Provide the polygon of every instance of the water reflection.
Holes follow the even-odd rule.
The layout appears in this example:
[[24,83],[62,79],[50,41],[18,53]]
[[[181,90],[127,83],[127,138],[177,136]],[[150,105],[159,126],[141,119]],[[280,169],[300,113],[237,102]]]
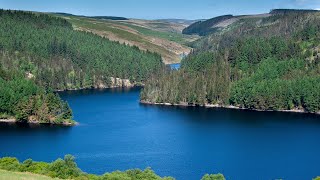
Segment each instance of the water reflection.
[[176,113],[193,122],[200,123],[215,123],[219,122],[230,123],[230,122],[242,124],[257,124],[274,123],[272,122],[281,123],[294,123],[313,124],[320,125],[320,116],[315,114],[298,113],[290,112],[265,111],[259,111],[236,109],[218,108],[194,107],[176,106],[154,105],[144,104],[140,104],[141,107],[146,108],[153,108],[163,112],[172,112]]

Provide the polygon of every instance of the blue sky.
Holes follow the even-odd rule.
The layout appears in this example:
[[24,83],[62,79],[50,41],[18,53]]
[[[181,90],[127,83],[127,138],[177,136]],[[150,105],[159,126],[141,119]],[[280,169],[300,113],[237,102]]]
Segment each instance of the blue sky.
[[230,14],[238,15],[245,14],[254,14],[267,12],[271,9],[280,8],[289,8],[312,9],[320,9],[320,0],[0,0],[0,8],[7,9],[13,9],[37,11],[48,12],[64,12],[82,15],[99,15],[122,16],[132,18],[152,19],[167,18],[199,19],[215,17],[219,15]]

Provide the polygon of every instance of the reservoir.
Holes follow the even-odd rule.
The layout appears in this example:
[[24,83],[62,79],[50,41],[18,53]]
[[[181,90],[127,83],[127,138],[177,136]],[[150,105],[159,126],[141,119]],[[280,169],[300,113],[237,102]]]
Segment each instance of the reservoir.
[[179,63],[175,63],[177,64],[171,64],[169,65],[172,71],[173,70],[179,70],[181,66],[181,64]]
[[150,167],[158,174],[162,176],[172,176],[179,180],[193,180],[200,179],[205,173],[223,173],[227,179],[235,180],[259,179],[263,180],[276,179],[288,179],[292,180],[311,179],[320,175],[320,121],[319,116],[314,115],[276,112],[260,112],[241,110],[219,109],[212,109],[197,107],[179,107],[144,105],[139,104],[140,88],[131,89],[93,90],[73,91],[60,93],[61,97],[68,102],[73,110],[75,120],[79,122],[79,126],[71,127],[43,126],[35,125],[16,125],[0,124],[0,156],[10,156],[17,157],[22,161],[29,158],[39,161],[52,161],[67,154],[74,155],[79,166],[82,170],[89,173],[102,174],[106,172],[136,168],[144,169]]

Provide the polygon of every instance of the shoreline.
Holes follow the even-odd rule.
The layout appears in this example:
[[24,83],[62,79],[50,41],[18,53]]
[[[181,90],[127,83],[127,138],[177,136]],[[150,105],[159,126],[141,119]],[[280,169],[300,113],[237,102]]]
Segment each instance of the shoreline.
[[[48,123],[44,123],[36,122],[32,121],[34,122],[27,122],[23,124],[27,124],[42,125],[50,125],[63,126],[67,127],[78,126],[79,124],[78,122],[70,123],[65,123],[67,122],[60,124]],[[19,124],[16,119],[10,118],[12,119],[0,119],[0,123],[16,124]]]
[[14,119],[0,119],[0,123],[16,123],[16,120]]
[[89,90],[102,90],[111,89],[126,88],[128,89],[131,88],[143,87],[142,83],[141,85],[134,84],[136,85],[130,86],[119,86],[103,87],[90,87],[86,88],[70,89],[63,89],[65,90],[57,89],[53,90],[53,92],[63,92],[74,91]]
[[54,92],[62,92],[71,91],[88,90],[97,90],[102,89],[100,90],[107,89],[125,88],[129,88],[142,87],[145,85],[143,82],[130,81],[130,79],[124,79],[112,77],[110,77],[111,83],[112,84],[107,84],[103,82],[99,82],[95,83],[95,85],[88,87],[71,88],[59,89],[53,89]]
[[244,108],[236,106],[230,105],[209,104],[201,105],[191,105],[187,103],[174,104],[168,103],[153,103],[148,101],[142,100],[140,100],[140,104],[151,105],[167,106],[186,107],[194,107],[213,108],[217,108],[230,109],[241,110],[245,110],[261,112],[281,112],[294,113],[305,114],[309,114],[320,115],[320,111],[318,112],[308,112],[300,109],[284,110],[270,110],[252,109]]

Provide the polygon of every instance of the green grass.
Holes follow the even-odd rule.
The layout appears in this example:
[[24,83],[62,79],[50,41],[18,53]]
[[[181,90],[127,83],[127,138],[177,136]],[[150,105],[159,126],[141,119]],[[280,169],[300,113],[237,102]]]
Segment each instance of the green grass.
[[[141,37],[146,36],[146,33],[150,35],[147,36],[155,35],[153,36],[154,38],[157,33],[156,31],[149,30],[149,29],[131,25],[129,25],[126,23],[122,23],[114,21],[101,20],[97,20],[86,18],[78,18],[69,17],[69,21],[76,27],[84,28],[90,30],[95,30],[101,32],[101,33],[106,32],[110,32],[118,37],[118,38],[145,45],[143,46],[149,48],[147,49],[153,52],[156,52],[162,55],[167,55],[174,56],[174,54],[168,50],[162,47],[152,43]],[[138,31],[138,29],[144,32],[145,34],[144,34],[139,31],[140,34],[135,34],[125,30],[123,30],[117,27],[115,27],[115,25],[119,25],[126,26],[133,29],[134,30]],[[132,27],[136,27],[136,29],[134,28]]]
[[0,171],[0,180],[52,180],[54,179],[46,176],[40,175],[39,175],[28,173],[12,172],[1,170]]
[[[120,21],[101,20],[97,20],[85,18],[74,18],[70,17],[70,22],[75,25],[81,27],[86,27],[103,31],[108,31],[127,39],[128,40],[139,42],[142,41],[138,38],[138,36],[134,34],[118,28],[112,28],[111,26],[116,24],[117,25],[121,25],[126,26],[134,30],[138,31],[141,35],[159,38],[164,39],[175,42],[181,44],[186,44],[188,41],[186,35],[181,34],[179,33],[169,32],[165,32],[154,30],[147,28],[131,24],[132,23]],[[93,22],[95,22],[98,24],[93,24]],[[165,24],[163,24],[163,26],[168,26]],[[154,24],[158,24],[158,23],[152,23]],[[159,28],[161,25],[159,24]]]
[[[88,19],[82,19],[72,18],[71,17],[70,22],[77,27],[82,27],[90,29],[94,29],[100,31],[105,31],[110,32],[120,37],[130,41],[140,42],[143,43],[144,41],[136,35],[127,31],[112,27],[110,24],[106,23],[100,23],[99,21],[93,22],[86,20]],[[95,23],[97,24],[94,24]]]
[[184,35],[182,34],[172,32],[165,32],[157,31],[142,27],[133,25],[128,23],[122,22],[121,24],[125,25],[126,26],[136,30],[140,33],[147,36],[155,37],[169,40],[170,41],[176,42],[180,44],[184,44],[188,41],[184,38]]

